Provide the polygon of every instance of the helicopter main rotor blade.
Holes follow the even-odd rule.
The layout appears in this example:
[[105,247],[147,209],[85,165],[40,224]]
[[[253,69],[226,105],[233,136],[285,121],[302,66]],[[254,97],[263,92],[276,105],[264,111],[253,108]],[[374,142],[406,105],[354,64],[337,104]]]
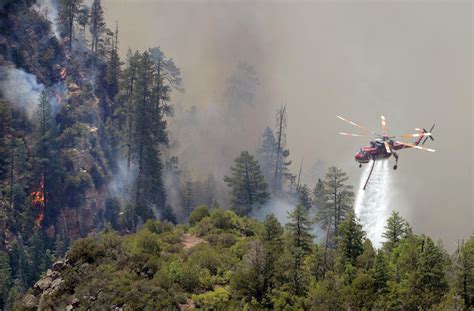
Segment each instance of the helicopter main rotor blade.
[[337,118],[346,122],[361,129],[366,132],[379,136],[381,136],[377,134],[377,133],[361,125],[357,124],[356,123],[344,118],[340,116],[337,116]]
[[365,135],[357,134],[347,133],[341,132],[338,134],[346,136],[362,137],[371,137],[371,135]]
[[381,115],[381,122],[383,134],[385,137],[387,134],[387,126],[386,122],[385,117],[384,115]]
[[403,138],[414,138],[418,137],[431,136],[431,133],[417,133],[413,134],[407,134],[392,136],[389,137],[392,138],[398,138],[396,137]]
[[420,150],[428,151],[431,152],[435,152],[435,150],[433,149],[423,147],[408,143],[397,141],[396,142],[396,143],[401,144],[405,146]]
[[385,140],[384,142],[385,148],[387,153],[392,153],[390,146]]

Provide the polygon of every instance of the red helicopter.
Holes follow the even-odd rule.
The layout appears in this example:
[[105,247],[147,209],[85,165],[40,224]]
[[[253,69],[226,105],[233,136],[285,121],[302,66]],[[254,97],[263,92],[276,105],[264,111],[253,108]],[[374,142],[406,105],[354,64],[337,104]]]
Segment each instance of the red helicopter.
[[[365,134],[354,134],[341,132],[340,135],[360,137],[377,137],[376,139],[370,142],[370,146],[361,148],[355,156],[355,160],[359,163],[359,168],[363,164],[368,163],[372,160],[372,166],[368,177],[363,189],[365,189],[372,173],[376,160],[381,159],[387,159],[394,155],[396,162],[392,169],[396,170],[398,166],[398,160],[399,156],[396,151],[403,149],[412,148],[432,152],[436,150],[419,146],[424,145],[428,138],[434,141],[431,131],[435,128],[435,123],[428,132],[426,129],[414,128],[419,133],[411,134],[407,134],[395,136],[391,136],[387,134],[387,123],[384,115],[381,116],[382,135],[370,130],[363,126],[355,123],[340,116],[336,117],[363,130]],[[415,142],[411,143],[408,143],[395,140],[397,138],[417,138]]]

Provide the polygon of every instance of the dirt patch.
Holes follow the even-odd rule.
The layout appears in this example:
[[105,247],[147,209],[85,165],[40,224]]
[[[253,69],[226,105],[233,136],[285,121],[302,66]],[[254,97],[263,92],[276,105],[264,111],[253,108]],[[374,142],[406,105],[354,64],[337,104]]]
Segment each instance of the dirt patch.
[[180,311],[193,310],[195,309],[195,305],[192,299],[188,298],[185,304],[181,304],[179,305],[179,309]]
[[188,233],[184,233],[182,237],[182,241],[183,247],[184,249],[188,249],[202,243],[208,243],[204,240],[194,235]]

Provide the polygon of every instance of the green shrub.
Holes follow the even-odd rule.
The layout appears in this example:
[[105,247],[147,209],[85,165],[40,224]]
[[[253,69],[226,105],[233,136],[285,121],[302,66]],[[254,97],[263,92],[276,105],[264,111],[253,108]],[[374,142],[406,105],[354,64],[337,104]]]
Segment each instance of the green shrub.
[[203,268],[208,270],[212,275],[216,275],[222,264],[220,253],[207,244],[203,243],[191,249],[191,253],[188,258],[188,262],[195,264]]
[[104,256],[105,252],[103,245],[101,245],[91,237],[86,238],[75,241],[73,245],[67,255],[67,258],[73,263],[83,262],[84,263],[94,263],[99,259]]
[[196,265],[179,261],[172,261],[168,267],[168,274],[172,281],[178,283],[185,291],[190,292],[194,292],[201,287],[200,279],[201,273],[201,269]]
[[196,307],[201,308],[205,310],[225,310],[228,306],[228,302],[230,298],[230,293],[224,287],[220,287],[212,291],[197,295],[192,295],[192,298],[196,305]]
[[162,221],[149,219],[144,225],[144,229],[145,228],[149,231],[156,234],[160,234],[166,232],[172,231],[174,229],[174,225],[170,222],[165,220],[166,221]]
[[191,226],[193,226],[199,222],[205,217],[209,216],[209,209],[207,205],[201,205],[197,207],[190,213],[190,214],[188,219]]
[[236,238],[233,234],[229,233],[222,233],[218,234],[213,234],[208,236],[207,239],[212,246],[216,246],[226,248],[228,248],[232,246],[236,243],[237,239]]
[[142,229],[133,236],[131,241],[132,245],[132,251],[135,253],[142,253],[153,256],[159,256],[161,250],[159,236],[145,229]]
[[226,211],[221,208],[217,208],[217,209],[212,210],[210,214],[211,224],[212,222],[213,227],[225,230],[234,228],[233,227],[233,222],[234,218],[233,216],[237,217],[236,214],[231,211]]

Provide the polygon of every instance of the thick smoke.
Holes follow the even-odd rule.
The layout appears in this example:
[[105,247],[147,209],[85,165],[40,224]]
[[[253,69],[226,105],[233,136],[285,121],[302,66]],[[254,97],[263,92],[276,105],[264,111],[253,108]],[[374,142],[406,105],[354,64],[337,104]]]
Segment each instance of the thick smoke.
[[[223,181],[224,176],[230,173],[230,168],[235,158],[245,149],[253,155],[258,146],[261,134],[267,125],[261,115],[268,108],[256,99],[256,93],[259,83],[255,70],[249,64],[239,64],[227,81],[226,89],[222,95],[211,101],[202,104],[198,103],[194,105],[177,104],[175,116],[170,123],[171,153],[178,156],[180,163],[180,168],[189,172],[193,179],[202,180],[212,174],[216,180],[218,188],[216,192],[219,196],[218,201],[227,202],[225,185]],[[175,190],[172,182],[167,182],[167,193],[173,194]]]
[[37,78],[34,74],[28,73],[21,69],[10,67],[0,67],[0,89],[2,97],[14,105],[18,109],[25,112],[29,119],[32,119],[39,102],[40,95],[43,90],[47,91],[49,102],[51,104],[53,114],[57,114],[61,110],[61,105],[67,94],[67,86],[62,80],[47,88],[41,83],[37,82]]
[[[190,158],[202,166],[188,165],[200,171],[221,171],[228,174],[228,165],[215,165],[210,161],[220,153],[228,159],[217,161],[230,164],[240,149],[254,150],[265,125],[272,125],[276,108],[286,101],[288,109],[288,144],[293,162],[298,165],[302,155],[306,159],[302,179],[311,186],[326,172],[306,173],[319,158],[325,164],[334,164],[347,172],[352,179],[361,173],[353,162],[352,153],[367,141],[343,139],[336,135],[341,131],[356,131],[342,126],[335,117],[339,113],[376,130],[379,126],[378,119],[383,111],[389,118],[389,130],[395,134],[401,134],[416,126],[428,126],[437,121],[436,154],[425,155],[410,151],[403,152],[402,161],[395,175],[391,171],[393,204],[390,208],[399,211],[418,231],[452,242],[469,235],[472,227],[472,206],[472,81],[470,65],[472,57],[471,3],[466,2],[429,4],[424,2],[415,2],[387,5],[371,2],[356,6],[346,1],[301,1],[297,3],[261,1],[207,1],[205,5],[197,1],[103,0],[108,25],[119,20],[121,52],[124,57],[128,47],[142,50],[159,45],[180,66],[186,91],[182,98],[173,97],[173,101],[180,104],[175,117],[180,120],[179,111],[190,111],[196,105],[202,128],[175,132],[172,137],[182,141],[180,163],[184,164]],[[256,69],[260,82],[256,94],[255,112],[250,119],[241,119],[242,125],[265,124],[246,138],[221,136],[233,142],[230,151],[217,148],[221,141],[212,142],[225,124],[221,96],[230,75],[239,62],[251,64]],[[455,163],[465,174],[460,174],[450,163]],[[139,29],[152,30],[136,35]],[[456,146],[457,152],[451,152],[451,145]],[[193,145],[200,146],[192,154]],[[206,113],[215,116],[206,120]],[[449,23],[438,23],[441,18]],[[266,111],[258,111],[262,107],[267,107]],[[400,203],[400,195],[406,202]],[[455,212],[445,206],[453,206]]]
[[0,67],[0,89],[4,98],[13,104],[19,109],[24,110],[30,119],[33,115],[38,103],[39,94],[44,90],[44,84],[38,83],[35,75],[27,73],[23,70],[9,67]]
[[55,0],[37,0],[34,6],[33,7],[38,13],[42,15],[50,21],[52,29],[57,38],[61,37],[60,36],[57,19],[58,21],[58,16],[57,1]]

